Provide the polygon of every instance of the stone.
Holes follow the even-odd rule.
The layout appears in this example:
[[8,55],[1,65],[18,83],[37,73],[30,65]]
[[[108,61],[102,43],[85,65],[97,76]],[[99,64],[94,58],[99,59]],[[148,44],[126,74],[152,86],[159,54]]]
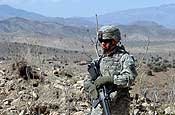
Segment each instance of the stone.
[[64,86],[60,84],[56,84],[56,82],[53,86],[56,88],[63,90],[64,90]]
[[38,81],[33,81],[33,87],[38,87],[39,84]]
[[10,105],[13,99],[5,99],[4,101],[4,105]]
[[20,98],[18,98],[14,100],[11,102],[11,105],[15,105],[19,104],[20,100]]
[[140,115],[139,110],[140,109],[134,109],[133,114],[134,115]]
[[150,105],[149,104],[145,102],[146,103],[142,103],[142,106],[145,107],[149,107]]
[[81,81],[77,81],[77,84],[81,86],[85,85],[84,84],[84,80],[79,80]]
[[33,90],[32,95],[33,96],[36,101],[39,97],[37,94],[37,92],[36,94]]
[[151,111],[148,111],[148,114],[151,115],[157,115],[153,113],[155,112]]
[[82,102],[81,104],[80,102],[80,106],[84,107],[88,107],[90,105],[86,102]]
[[80,111],[78,112],[76,112],[72,115],[84,115],[84,112]]
[[79,65],[87,65],[89,63],[86,61],[81,61],[80,60]]
[[9,101],[6,101],[5,100],[4,105],[9,105],[10,104]]
[[18,95],[21,95],[25,93],[25,91],[20,91],[19,90]]
[[23,110],[18,114],[21,115],[25,115],[26,111],[24,110]]
[[5,75],[5,72],[2,70],[0,70],[0,74],[3,75]]
[[166,107],[164,111],[165,113],[166,114],[175,114],[175,108],[171,107],[167,107],[167,109]]
[[6,80],[4,79],[0,79],[0,87],[4,87],[4,86],[6,82]]

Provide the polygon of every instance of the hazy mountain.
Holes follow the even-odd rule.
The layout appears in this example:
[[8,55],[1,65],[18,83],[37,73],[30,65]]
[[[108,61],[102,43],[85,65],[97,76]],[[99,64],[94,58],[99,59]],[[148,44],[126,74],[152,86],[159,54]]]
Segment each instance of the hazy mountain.
[[[63,38],[77,38],[84,39],[90,37],[92,38],[95,37],[95,28],[78,27],[72,26],[67,26],[53,22],[45,22],[35,21],[17,17],[13,17],[15,18],[11,18],[4,20],[0,21],[0,35],[10,35],[20,37],[20,36],[24,37],[28,36],[31,37],[49,37],[54,38],[52,37]],[[122,32],[122,34],[125,34],[131,38],[133,38],[139,40],[141,37],[141,39],[144,37],[148,37],[148,36],[153,39],[165,39],[172,38],[172,40],[174,35],[175,37],[175,31],[164,27],[165,26],[158,25],[158,24],[154,22],[149,22],[143,21],[141,22],[133,22],[132,24],[128,25],[118,25]]]
[[[3,38],[10,35],[11,36],[21,36],[23,37],[28,36],[47,37],[70,38],[80,38],[95,37],[95,32],[94,23],[91,23],[92,18],[82,18],[78,17],[74,18],[62,18],[58,17],[54,18],[44,16],[34,13],[29,12],[22,10],[16,9],[6,5],[0,5],[0,19],[1,17],[0,26],[0,33],[1,37],[4,36]],[[164,5],[166,6],[162,6],[155,8],[155,7],[139,9],[130,10],[119,12],[117,13],[119,14],[113,13],[100,16],[99,17],[99,22],[103,23],[103,24],[107,23],[111,23],[111,22],[115,24],[119,22],[120,20],[119,18],[123,19],[122,15],[130,18],[127,18],[121,22],[119,23],[127,23],[127,25],[125,24],[117,24],[120,28],[123,34],[125,34],[130,37],[128,38],[136,39],[138,39],[150,36],[153,39],[174,39],[175,34],[175,30],[169,29],[159,24],[161,24],[162,23],[157,24],[156,21],[147,21],[147,18],[152,14],[152,15],[153,16],[149,18],[151,19],[157,16],[152,13],[151,14],[151,11],[160,12],[160,16],[162,14],[161,11],[166,11],[164,8],[166,7],[168,12],[168,8],[169,9],[173,10],[175,5]],[[170,21],[168,21],[168,17],[170,18],[169,16],[172,12],[169,11],[170,13],[167,17],[161,18],[159,18],[159,21],[164,21],[168,23],[170,23]],[[142,16],[145,16],[145,18],[140,18],[140,20],[136,19],[137,18]],[[140,12],[143,11],[145,12]],[[110,16],[112,17],[107,17]],[[119,19],[114,19],[117,18]]]
[[90,34],[87,32],[87,28],[83,27],[79,27],[67,26],[65,25],[52,22],[47,22],[35,21],[22,18],[16,17],[12,18],[11,18],[4,20],[0,21],[0,33],[3,34],[11,34],[19,36],[21,35],[30,36],[32,35],[33,36],[39,35],[43,37],[49,36],[52,37],[56,37],[73,38],[80,38],[88,36]]
[[[140,8],[132,9],[121,11],[114,12],[105,14],[98,17],[99,19],[99,23],[102,24],[122,24],[126,25],[137,21],[149,21],[158,23],[161,25],[168,27],[175,28],[175,23],[171,23],[174,21],[175,17],[174,13],[175,11],[175,4],[171,4],[167,5],[162,5],[158,7],[154,7]],[[93,17],[86,18],[80,17],[65,18],[57,17],[49,17],[45,16],[35,13],[22,10],[14,8],[10,6],[6,5],[0,5],[0,19],[6,19],[12,17],[19,17],[27,19],[40,21],[55,22],[61,24],[63,24],[69,26],[75,26],[79,27],[83,26],[88,27],[94,27],[96,22],[95,16]]]
[[83,27],[87,26],[85,27],[93,26],[94,24],[94,23],[85,19],[81,18],[69,18],[53,17],[47,17],[33,12],[29,12],[24,10],[17,9],[7,5],[0,5],[0,20],[2,20],[14,17],[19,17],[31,20],[39,21],[50,22],[55,22],[61,24],[63,24],[69,26],[76,26],[78,27],[85,26]]
[[144,37],[149,37],[154,40],[157,39],[164,39],[162,40],[170,39],[174,39],[175,34],[175,30],[169,29],[165,27],[154,22],[142,21],[137,22],[139,21],[135,22],[134,22],[128,25],[119,25],[120,30],[121,28],[122,33],[126,34],[129,38],[133,38],[138,40],[143,38]]
[[46,17],[36,13],[26,11],[14,8],[10,6],[6,5],[0,5],[0,19],[5,19],[13,17],[20,17],[28,19],[39,20],[46,20]]
[[[171,27],[175,28],[175,23],[173,23],[175,18],[174,11],[175,13],[175,4],[170,4],[168,5],[162,5],[158,7],[154,7],[140,8],[132,9],[121,11],[109,13],[102,15],[99,16],[99,22],[102,24],[128,24],[137,21],[153,21],[160,24],[161,25],[163,25],[167,27]],[[95,22],[95,21],[94,17],[88,19],[92,21]]]

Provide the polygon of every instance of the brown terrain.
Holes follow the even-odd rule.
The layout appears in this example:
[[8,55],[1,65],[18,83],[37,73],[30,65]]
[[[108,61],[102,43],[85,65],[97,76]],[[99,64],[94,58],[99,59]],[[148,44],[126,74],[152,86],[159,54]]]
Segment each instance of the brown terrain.
[[[94,24],[84,19],[78,18],[67,19],[59,18],[51,18],[42,16],[38,18],[36,15],[23,11],[6,6],[2,6],[18,13],[15,14],[26,14],[22,16],[12,14],[8,14],[5,19],[6,12],[0,6],[0,11],[0,115],[87,115],[90,110],[89,96],[85,92],[83,86],[83,81],[88,74],[87,70],[87,66],[92,59],[96,58],[95,50],[93,40],[95,36],[95,28]],[[175,115],[175,38],[175,30],[164,27],[154,22],[144,21],[131,23],[130,25],[118,25],[122,33],[122,42],[126,47],[127,50],[135,57],[138,74],[135,84],[130,91],[131,95],[131,115]]]
[[[0,45],[0,98],[0,113],[3,115],[51,115],[82,115],[87,114],[90,110],[90,105],[87,94],[83,91],[83,81],[88,73],[86,69],[88,64],[91,60],[90,57],[95,58],[94,49],[92,45],[86,45],[90,48],[86,48],[79,47],[78,50],[67,50],[37,45],[41,43],[34,42],[33,45],[25,43],[9,42],[1,42]],[[131,91],[132,101],[131,106],[134,114],[152,115],[159,114],[168,114],[174,112],[174,86],[175,82],[174,69],[175,71],[174,47],[173,43],[165,42],[157,44],[152,43],[148,44],[146,40],[142,47],[133,45],[123,41],[126,46],[126,49],[137,58],[137,70],[139,74]],[[85,46],[83,41],[80,46]]]

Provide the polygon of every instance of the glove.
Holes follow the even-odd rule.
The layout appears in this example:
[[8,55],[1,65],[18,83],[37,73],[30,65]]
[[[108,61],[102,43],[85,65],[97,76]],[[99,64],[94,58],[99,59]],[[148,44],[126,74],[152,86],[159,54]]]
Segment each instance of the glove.
[[95,62],[91,62],[88,66],[88,71],[91,77],[91,81],[92,79],[94,81],[99,75],[99,71],[97,66]]
[[101,76],[97,78],[94,82],[95,86],[98,88],[102,85],[103,85],[107,83],[113,84],[114,82],[114,78],[111,76],[102,76],[101,78]]
[[94,84],[90,84],[92,85],[89,87],[89,93],[91,97],[94,101],[95,98],[96,100],[98,96],[98,93],[95,85]]

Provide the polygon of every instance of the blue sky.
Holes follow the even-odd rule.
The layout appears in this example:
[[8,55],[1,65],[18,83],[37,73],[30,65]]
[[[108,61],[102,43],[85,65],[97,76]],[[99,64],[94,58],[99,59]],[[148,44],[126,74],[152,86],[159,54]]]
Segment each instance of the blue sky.
[[0,4],[7,4],[14,7],[19,9],[23,9],[29,11],[39,13],[46,16],[57,17],[85,17],[94,16],[96,13],[100,15],[100,14],[109,13],[111,12],[123,10],[135,8],[139,8],[155,6],[159,6],[163,4],[170,4],[175,3],[175,0],[0,0]]

